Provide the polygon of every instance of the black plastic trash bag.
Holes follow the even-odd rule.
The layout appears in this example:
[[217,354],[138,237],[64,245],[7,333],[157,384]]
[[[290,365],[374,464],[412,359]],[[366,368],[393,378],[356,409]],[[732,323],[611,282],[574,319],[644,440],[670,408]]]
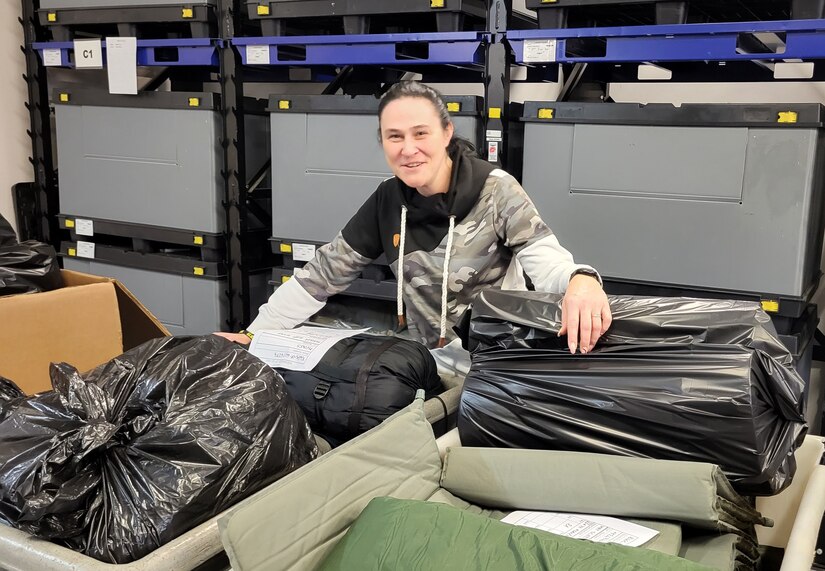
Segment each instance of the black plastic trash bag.
[[417,389],[424,389],[428,399],[444,390],[434,359],[426,347],[415,341],[400,338],[359,334],[339,341],[328,350],[318,365],[308,372],[279,369],[287,384],[288,390],[304,411],[313,430],[335,446],[373,428],[385,419],[413,402]]
[[572,450],[663,459],[717,463],[738,489],[747,494],[774,494],[789,485],[796,469],[792,453],[806,434],[802,407],[803,381],[791,367],[792,357],[777,338],[769,318],[755,302],[616,296],[610,298],[614,324],[589,355],[570,355],[565,337],[558,337],[561,315],[559,296],[532,292],[489,291],[480,294],[458,328],[466,347],[472,351],[472,366],[464,385],[458,416],[460,437],[464,445]]
[[47,291],[59,288],[63,285],[56,254],[54,248],[44,243],[35,241],[26,241],[18,244],[10,224],[0,215],[0,296],[15,294]]
[[10,223],[0,214],[0,247],[8,246],[17,244],[17,237]]
[[132,562],[318,456],[317,447],[302,411],[286,392],[284,381],[276,372],[242,348],[216,336],[168,338],[152,340],[81,376],[69,364],[52,365],[51,374],[54,391],[24,399],[0,425],[0,515],[22,530],[58,542],[100,560],[115,563]]
[[0,377],[0,421],[6,418],[10,412],[17,404],[21,399],[25,398],[25,393],[13,382],[3,377]]

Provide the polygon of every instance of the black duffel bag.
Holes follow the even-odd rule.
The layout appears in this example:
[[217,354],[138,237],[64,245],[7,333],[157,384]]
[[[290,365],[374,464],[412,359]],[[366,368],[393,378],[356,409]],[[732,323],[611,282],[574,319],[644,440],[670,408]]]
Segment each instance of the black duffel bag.
[[437,395],[443,388],[434,359],[425,346],[417,342],[400,338],[360,334],[339,341],[326,353],[318,365],[310,372],[303,372],[278,369],[286,381],[289,393],[298,403],[306,415],[312,429],[335,446],[372,428],[413,401],[417,390],[424,389],[427,398]]

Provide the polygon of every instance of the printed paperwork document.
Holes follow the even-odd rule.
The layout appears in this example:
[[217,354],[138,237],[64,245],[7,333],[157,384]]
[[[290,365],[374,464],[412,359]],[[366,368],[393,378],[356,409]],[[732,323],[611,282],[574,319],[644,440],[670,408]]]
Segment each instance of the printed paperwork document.
[[654,538],[660,532],[633,523],[614,518],[602,516],[566,513],[527,511],[515,511],[501,520],[506,523],[544,530],[562,536],[578,539],[584,539],[601,543],[612,543],[634,547],[640,546]]
[[318,364],[328,350],[338,341],[368,331],[368,329],[346,330],[307,326],[303,326],[290,330],[263,330],[256,333],[248,350],[273,368],[282,368],[297,371],[310,371]]

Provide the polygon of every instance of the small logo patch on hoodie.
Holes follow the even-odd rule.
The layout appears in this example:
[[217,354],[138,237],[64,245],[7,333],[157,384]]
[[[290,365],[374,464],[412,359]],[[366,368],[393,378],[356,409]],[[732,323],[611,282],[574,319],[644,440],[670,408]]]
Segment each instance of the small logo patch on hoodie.
[[393,246],[397,248],[399,247],[400,241],[400,234],[397,233],[393,235]]

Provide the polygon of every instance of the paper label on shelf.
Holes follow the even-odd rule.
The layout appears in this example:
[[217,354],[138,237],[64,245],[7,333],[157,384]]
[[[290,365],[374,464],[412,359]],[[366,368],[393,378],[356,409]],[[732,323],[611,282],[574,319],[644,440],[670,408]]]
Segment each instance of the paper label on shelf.
[[95,259],[95,244],[91,242],[79,241],[76,243],[77,249],[77,257]]
[[106,37],[107,68],[109,92],[113,94],[137,94],[137,58],[136,37]]
[[75,67],[78,69],[100,69],[103,67],[102,50],[102,44],[100,39],[85,39],[81,40],[74,40],[73,44],[74,48],[74,55]]
[[529,511],[515,511],[501,520],[506,523],[543,530],[566,537],[577,539],[584,539],[601,543],[613,543],[621,545],[636,547],[643,545],[658,535],[658,531],[629,522],[614,518],[602,516],[568,513]]
[[315,257],[316,246],[311,244],[294,243],[293,241],[292,248],[293,257],[294,261],[299,261],[306,262],[311,260]]
[[502,130],[486,130],[486,139],[489,141],[502,141],[503,139]]
[[551,63],[556,61],[556,39],[549,39],[547,40],[525,40],[523,44],[523,56],[522,61],[525,63]]
[[62,49],[57,49],[49,48],[42,50],[42,57],[44,66],[62,66]]
[[325,354],[334,344],[343,339],[368,331],[368,329],[349,330],[329,329],[320,327],[303,326],[290,330],[264,330],[256,332],[248,350],[273,368],[283,368],[296,371],[310,371],[318,364]]
[[270,47],[267,45],[250,45],[246,47],[246,63],[251,65],[254,64],[259,64],[266,65],[270,64]]
[[487,160],[490,162],[498,162],[499,142],[495,141],[491,141],[487,143],[488,151],[488,156]]
[[77,235],[88,236],[94,236],[94,228],[92,220],[77,218],[79,219],[75,219],[75,232]]

